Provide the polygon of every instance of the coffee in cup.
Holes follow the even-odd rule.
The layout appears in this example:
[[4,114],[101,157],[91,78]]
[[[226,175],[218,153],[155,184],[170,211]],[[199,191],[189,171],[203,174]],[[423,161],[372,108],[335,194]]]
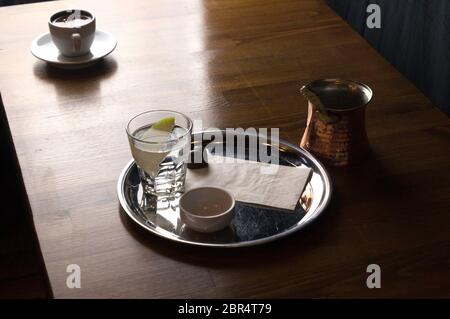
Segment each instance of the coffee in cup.
[[76,10],[72,9],[57,12],[51,16],[48,22],[50,32],[52,40],[55,45],[59,50],[62,55],[71,57],[84,55],[88,53],[95,37],[96,21],[95,17],[87,11],[83,10]]

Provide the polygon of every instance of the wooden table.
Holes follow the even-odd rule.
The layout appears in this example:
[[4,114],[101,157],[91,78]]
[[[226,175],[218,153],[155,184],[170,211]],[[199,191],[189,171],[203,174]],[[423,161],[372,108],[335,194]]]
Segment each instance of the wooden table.
[[[320,0],[286,1],[235,0],[231,1],[88,1],[56,2],[0,8],[0,87],[47,271],[55,297],[398,297],[450,297],[450,215],[449,118],[440,111]],[[306,102],[298,93],[301,84],[323,77],[344,77],[365,82],[373,88],[376,97],[368,110],[368,132],[374,153],[364,164],[353,168],[329,169],[335,185],[333,202],[320,222],[289,238],[266,246],[236,250],[201,249],[177,245],[143,232],[133,225],[120,209],[116,194],[117,177],[131,156],[124,129],[128,119],[138,112],[154,109],[171,109],[185,112],[194,119],[202,119],[205,125],[220,127],[279,127],[284,138],[297,144],[306,123]],[[30,43],[38,35],[47,31],[46,21],[51,12],[69,7],[80,7],[94,11],[98,20],[98,27],[114,34],[118,40],[117,50],[100,65],[80,72],[62,72],[35,59],[29,52]],[[382,268],[382,289],[366,288],[366,267],[374,262]],[[81,289],[68,289],[66,266],[77,263],[81,268]]]

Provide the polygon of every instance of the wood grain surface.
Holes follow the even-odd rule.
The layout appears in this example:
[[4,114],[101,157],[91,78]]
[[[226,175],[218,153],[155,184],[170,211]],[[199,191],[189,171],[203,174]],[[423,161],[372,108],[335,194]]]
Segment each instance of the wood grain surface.
[[[450,169],[449,165],[450,129],[448,117],[437,110],[422,94],[320,0],[286,1],[235,0],[225,1],[168,1],[164,0],[94,1],[62,1],[0,8],[0,88],[51,286],[55,298],[138,297],[450,297]],[[367,83],[376,93],[367,113],[368,135],[374,154],[358,167],[329,169],[335,188],[332,203],[321,220],[304,231],[267,246],[235,250],[201,249],[176,245],[142,232],[131,223],[121,210],[116,195],[116,183],[120,172],[131,157],[125,132],[126,121],[134,114],[150,109],[173,109],[203,120],[205,126],[226,127],[279,127],[283,137],[297,144],[306,125],[307,103],[299,93],[300,86],[308,81],[328,77],[347,78]],[[53,11],[79,6],[95,13],[98,27],[116,35],[118,48],[102,63],[83,71],[60,71],[34,59],[29,50],[32,39],[47,30],[46,20]],[[366,266],[373,263],[380,264],[382,271],[382,289],[366,288]],[[67,289],[67,264],[78,264],[81,268],[81,289]]]

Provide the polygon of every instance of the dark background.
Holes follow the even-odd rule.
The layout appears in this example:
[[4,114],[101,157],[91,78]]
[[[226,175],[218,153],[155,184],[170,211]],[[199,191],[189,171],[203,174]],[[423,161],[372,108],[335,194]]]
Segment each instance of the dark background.
[[38,2],[50,1],[48,0],[0,0],[0,6],[6,6],[20,4],[24,4]]
[[[412,82],[435,104],[448,115],[450,114],[450,0],[324,0],[394,66]],[[381,29],[369,29],[366,25],[366,19],[369,14],[365,12],[367,7],[371,3],[381,6]]]

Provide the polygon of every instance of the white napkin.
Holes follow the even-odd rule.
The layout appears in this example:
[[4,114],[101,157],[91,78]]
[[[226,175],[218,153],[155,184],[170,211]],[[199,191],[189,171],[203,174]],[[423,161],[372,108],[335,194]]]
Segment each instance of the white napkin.
[[292,167],[224,157],[218,156],[208,155],[208,167],[197,169],[188,169],[185,186],[187,190],[194,188],[205,186],[214,186],[223,188],[231,193],[236,201],[273,207],[289,210],[294,210],[306,185],[310,178],[312,169],[304,167]]

